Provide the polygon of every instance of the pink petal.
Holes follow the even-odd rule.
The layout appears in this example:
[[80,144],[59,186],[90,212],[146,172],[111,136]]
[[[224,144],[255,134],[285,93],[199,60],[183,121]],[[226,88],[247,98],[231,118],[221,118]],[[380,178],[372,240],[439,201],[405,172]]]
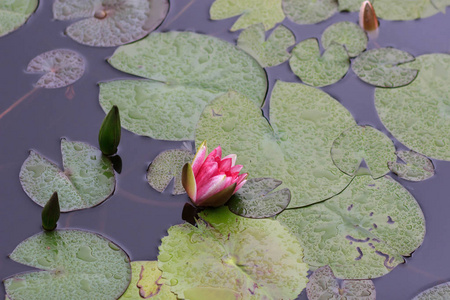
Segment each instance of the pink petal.
[[218,175],[218,163],[214,161],[210,162],[205,161],[198,172],[197,176],[195,177],[196,181],[198,187],[202,185],[206,182],[210,181],[210,179],[214,176]]
[[216,148],[206,157],[205,162],[209,161],[213,161],[220,162],[220,161],[222,154],[222,150],[220,146],[219,146]]
[[236,185],[235,191],[233,192],[237,192],[247,181],[246,179],[242,181],[241,180],[240,184]]
[[232,159],[230,158],[226,159],[224,159],[220,161],[219,166],[219,172],[224,172],[222,173],[229,172],[232,166]]
[[230,173],[238,173],[242,170],[243,166],[241,165],[237,165],[233,166],[230,170]]
[[230,158],[232,159],[232,166],[235,166],[236,161],[237,157],[237,155],[235,154],[231,154],[226,156],[222,159],[224,160]]
[[236,187],[235,192],[241,188],[245,183],[247,181],[246,179],[248,176],[248,174],[246,173],[239,175],[236,181],[235,180],[236,184]]
[[203,141],[201,145],[200,145],[194,158],[192,163],[192,167],[194,174],[194,176],[197,176],[199,170],[205,159],[206,154],[207,152],[207,148],[206,141]]
[[225,188],[226,179],[226,175],[219,175],[212,177],[209,181],[204,184],[200,186],[198,186],[197,193],[197,197],[196,201],[197,203],[219,192]]

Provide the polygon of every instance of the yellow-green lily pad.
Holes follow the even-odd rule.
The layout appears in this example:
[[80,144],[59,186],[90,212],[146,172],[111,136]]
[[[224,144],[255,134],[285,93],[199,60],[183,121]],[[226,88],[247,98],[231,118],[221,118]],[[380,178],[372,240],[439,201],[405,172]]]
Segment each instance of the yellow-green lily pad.
[[440,12],[440,11],[433,2],[433,0],[407,0],[409,1],[401,0],[377,0],[373,2],[373,6],[376,12],[377,16],[383,19],[390,20],[410,20],[422,18],[426,18],[436,14]]
[[415,297],[414,296],[413,300],[440,300],[449,299],[450,297],[450,282],[446,282],[435,286],[426,290]]
[[31,15],[36,9],[38,5],[38,0],[2,0],[0,3],[0,37],[5,35],[17,29],[24,24]]
[[300,24],[311,24],[318,23],[325,20],[329,18],[333,15],[338,11],[338,4],[337,0],[313,0],[315,1],[307,0],[283,0],[283,9],[287,17],[294,22]]
[[[338,0],[339,6],[339,11],[346,11],[355,12],[360,10],[361,4],[366,0]],[[369,1],[372,3],[373,1],[374,0]]]
[[431,178],[433,175],[434,177],[435,169],[432,161],[426,157],[414,151],[410,150],[411,151],[400,151],[396,152],[397,155],[404,163],[394,161],[388,162],[388,166],[391,171],[398,176],[406,180],[413,181],[422,181]]
[[323,33],[321,38],[321,42],[324,48],[327,49],[335,43],[339,44],[344,46],[348,53],[349,57],[354,57],[358,56],[361,52],[365,50],[367,45],[368,40],[367,36],[363,30],[357,24],[347,21],[336,23],[328,27]]

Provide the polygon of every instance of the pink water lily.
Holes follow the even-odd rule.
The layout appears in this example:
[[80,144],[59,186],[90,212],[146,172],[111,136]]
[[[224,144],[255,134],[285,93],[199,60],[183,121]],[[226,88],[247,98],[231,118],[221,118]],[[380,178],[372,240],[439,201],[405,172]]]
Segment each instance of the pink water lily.
[[196,206],[204,206],[217,207],[226,203],[233,194],[245,184],[248,173],[238,174],[244,166],[235,164],[237,156],[233,153],[222,158],[222,150],[220,146],[216,148],[206,157],[207,148],[205,140],[200,146],[191,164],[187,163],[183,168],[182,175],[182,183],[188,195]]

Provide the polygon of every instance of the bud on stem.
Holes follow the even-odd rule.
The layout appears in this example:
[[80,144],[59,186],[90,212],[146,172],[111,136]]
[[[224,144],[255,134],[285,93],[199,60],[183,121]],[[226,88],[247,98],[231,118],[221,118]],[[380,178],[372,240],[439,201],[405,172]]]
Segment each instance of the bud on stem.
[[60,214],[60,208],[58,196],[57,192],[54,192],[49,201],[47,202],[42,211],[42,226],[46,231],[50,231],[54,230],[57,226],[57,221],[59,220]]
[[360,25],[364,30],[369,32],[377,29],[379,25],[375,11],[370,1],[364,1],[361,6],[359,16],[359,23]]
[[120,142],[121,132],[120,116],[118,106],[114,105],[109,112],[103,121],[99,133],[99,143],[100,149],[104,155],[109,156],[113,155],[117,152],[117,148]]

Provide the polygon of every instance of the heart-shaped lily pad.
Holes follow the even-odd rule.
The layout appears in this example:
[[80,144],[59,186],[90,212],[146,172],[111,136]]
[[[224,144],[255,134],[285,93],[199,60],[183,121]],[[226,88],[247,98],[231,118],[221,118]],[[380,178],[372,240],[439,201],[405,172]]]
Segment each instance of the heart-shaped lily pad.
[[128,256],[120,247],[102,236],[85,231],[73,230],[59,230],[48,232],[42,232],[31,237],[19,244],[10,256],[13,261],[43,270],[14,275],[4,281],[6,292],[12,300],[21,299],[118,299],[126,289],[130,282],[131,270]]
[[66,29],[66,33],[73,39],[82,44],[99,47],[109,47],[121,45],[136,41],[142,38],[148,34],[161,24],[167,14],[169,7],[168,0],[136,0],[132,1],[114,0],[86,0],[76,1],[56,0],[53,4],[53,14],[55,19],[60,20],[75,20],[82,19],[71,25]]
[[286,210],[278,216],[278,220],[292,231],[298,238],[304,250],[305,260],[313,270],[322,266],[329,265],[338,278],[359,279],[365,279],[379,277],[391,271],[399,264],[404,262],[403,256],[410,256],[413,251],[422,244],[425,233],[425,220],[420,206],[409,192],[399,184],[387,176],[375,180],[368,176],[356,176],[350,185],[340,194],[324,202],[300,209],[292,210]]
[[77,81],[83,74],[85,70],[85,60],[81,55],[74,51],[66,49],[56,49],[41,54],[30,61],[27,68],[27,72],[32,73],[43,73],[44,75],[40,78],[36,84],[36,86],[46,88],[58,88],[67,86]]
[[115,174],[111,163],[106,157],[102,156],[101,151],[94,147],[82,142],[72,142],[62,138],[61,143],[61,149],[63,157],[64,172],[60,171],[56,165],[33,150],[23,164],[19,175],[22,186],[24,190],[30,198],[40,206],[44,206],[56,190],[58,192],[60,207],[62,212],[70,211],[92,207],[104,201],[113,193],[115,186]]
[[352,64],[352,68],[356,75],[362,80],[372,85],[383,87],[398,87],[408,85],[416,78],[418,71],[407,67],[403,67],[401,64],[414,61],[414,56],[404,51],[393,48],[380,48],[369,50],[363,53],[356,58]]
[[315,1],[307,0],[283,0],[283,9],[287,17],[294,22],[301,24],[312,24],[317,23],[323,21],[327,19],[336,13],[338,9],[338,5],[337,0],[313,0]]
[[432,0],[407,0],[409,1],[401,0],[377,0],[373,2],[373,6],[376,12],[377,16],[383,19],[390,20],[410,20],[429,17],[435,14],[439,13],[439,10]]
[[[244,299],[254,300],[261,299],[294,299],[306,286],[307,265],[302,262],[302,250],[297,240],[288,231],[276,221],[267,219],[256,220],[239,217],[232,213],[225,207],[204,211],[199,215],[203,220],[198,221],[198,227],[187,224],[172,226],[168,231],[169,235],[163,238],[158,259],[158,266],[163,272],[163,279],[180,298],[188,298],[185,291],[195,288],[212,288],[219,289],[224,293],[230,295],[240,295]],[[200,277],[199,274],[208,274]]]
[[291,55],[287,52],[287,48],[295,44],[295,36],[289,29],[282,25],[278,26],[271,34],[266,41],[264,28],[262,24],[255,24],[240,33],[237,43],[238,47],[245,51],[253,57],[264,67],[271,67],[280,64],[289,59]]
[[326,50],[335,43],[345,46],[349,56],[354,57],[358,56],[361,52],[365,50],[367,45],[368,40],[367,36],[363,30],[357,24],[350,22],[346,21],[333,24],[326,29],[322,35],[321,40],[323,46]]
[[[338,0],[339,7],[339,11],[347,11],[354,12],[359,11],[362,4],[365,0]],[[372,2],[373,2],[373,0],[369,1]]]
[[0,2],[0,37],[5,35],[15,30],[25,23],[30,16],[36,9],[38,5],[38,0],[5,0]]
[[425,180],[434,176],[434,166],[431,160],[424,156],[414,151],[400,151],[396,152],[397,156],[405,163],[401,163],[394,161],[388,162],[388,166],[391,171],[398,176],[406,180],[413,181],[421,181]]
[[114,104],[119,107],[121,114],[121,123],[123,127],[135,133],[160,139],[173,140],[188,140],[194,138],[195,125],[204,107],[215,98],[233,89],[246,95],[259,106],[263,104],[267,86],[267,82],[265,72],[257,62],[250,56],[229,43],[213,37],[189,32],[168,32],[166,33],[152,33],[146,38],[134,44],[120,47],[109,60],[113,67],[125,72],[150,79],[155,81],[140,81],[126,80],[104,83],[100,85],[100,104],[107,113]]
[[413,300],[436,300],[440,299],[444,300],[445,299],[450,299],[450,282],[446,282],[435,286],[426,290],[415,297],[414,296]]
[[210,16],[212,20],[219,20],[241,15],[242,15],[234,24],[230,31],[234,31],[248,27],[255,24],[262,23],[266,31],[274,27],[278,23],[284,20],[285,16],[282,9],[281,4],[282,0],[248,0],[244,1],[238,0],[216,0],[212,5],[210,9]]
[[185,193],[185,190],[181,182],[181,174],[183,166],[187,163],[193,161],[194,155],[190,151],[177,149],[171,149],[173,150],[168,150],[161,153],[155,158],[150,166],[149,166],[147,174],[147,179],[150,185],[159,192],[163,192],[172,180],[174,180],[174,185],[172,193],[173,195],[177,195]]

